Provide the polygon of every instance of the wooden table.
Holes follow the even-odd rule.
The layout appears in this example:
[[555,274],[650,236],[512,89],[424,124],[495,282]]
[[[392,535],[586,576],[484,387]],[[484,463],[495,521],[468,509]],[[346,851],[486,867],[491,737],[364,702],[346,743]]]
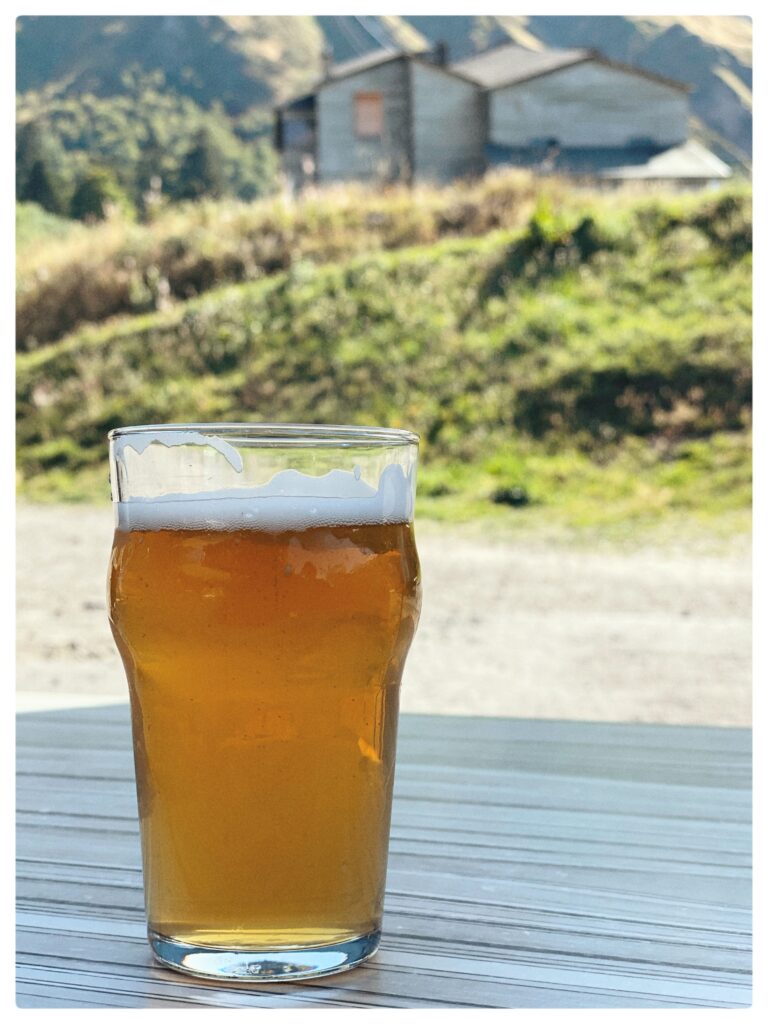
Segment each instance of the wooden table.
[[23,1007],[364,1006],[413,1007],[731,1007],[750,1003],[750,744],[747,730],[426,716],[402,716],[383,943],[375,959],[350,972],[300,983],[233,985],[198,981],[154,965],[146,943],[128,706],[23,714],[18,721],[18,1004]]

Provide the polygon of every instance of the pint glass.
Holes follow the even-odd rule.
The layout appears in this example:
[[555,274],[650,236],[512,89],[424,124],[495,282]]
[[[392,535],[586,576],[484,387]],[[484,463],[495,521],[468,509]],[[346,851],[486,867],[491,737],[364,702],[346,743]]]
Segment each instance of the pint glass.
[[166,425],[122,428],[110,433],[110,466],[116,525],[109,575],[109,621],[125,667],[130,695],[149,943],[161,963],[199,976],[245,980],[297,979],[349,969],[376,953],[380,935],[394,769],[400,680],[420,610],[420,574],[412,527],[418,437],[403,430],[352,427],[255,424]]

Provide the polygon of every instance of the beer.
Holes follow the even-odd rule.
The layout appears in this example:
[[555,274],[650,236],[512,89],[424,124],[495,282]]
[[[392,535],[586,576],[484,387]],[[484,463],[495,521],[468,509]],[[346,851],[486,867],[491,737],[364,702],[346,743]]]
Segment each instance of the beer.
[[110,622],[124,663],[130,691],[147,911],[150,933],[192,946],[282,950],[333,944],[377,932],[381,918],[393,781],[399,688],[404,662],[420,613],[420,577],[412,524],[407,521],[368,521],[339,498],[318,525],[278,513],[243,529],[243,517],[228,516],[226,496],[198,515],[177,514],[176,509],[203,508],[203,502],[157,503],[138,506],[143,514],[117,524],[110,566]]

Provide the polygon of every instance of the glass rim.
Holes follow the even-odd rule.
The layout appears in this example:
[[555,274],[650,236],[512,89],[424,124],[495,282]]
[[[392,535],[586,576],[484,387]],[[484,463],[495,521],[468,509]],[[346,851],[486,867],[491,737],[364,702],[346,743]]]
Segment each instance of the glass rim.
[[108,440],[112,442],[119,438],[149,433],[176,432],[186,431],[213,437],[224,437],[235,445],[238,439],[251,445],[275,446],[282,445],[301,447],[361,447],[370,446],[383,447],[418,446],[420,438],[417,433],[399,428],[360,426],[347,424],[328,424],[221,422],[203,423],[164,423],[126,426],[115,428],[108,433]]

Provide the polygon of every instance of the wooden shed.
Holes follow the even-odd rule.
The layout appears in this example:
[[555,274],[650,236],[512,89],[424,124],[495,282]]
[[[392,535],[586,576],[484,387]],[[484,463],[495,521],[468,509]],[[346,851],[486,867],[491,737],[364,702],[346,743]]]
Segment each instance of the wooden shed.
[[286,173],[297,188],[308,181],[447,181],[480,173],[488,167],[503,164],[604,179],[678,180],[689,185],[728,178],[731,168],[703,146],[689,140],[688,85],[609,60],[596,51],[583,49],[531,50],[509,43],[447,66],[443,49],[417,54],[380,50],[328,68],[314,91],[278,109],[276,120],[276,139]]
[[660,147],[674,146],[684,142],[688,135],[688,86],[639,69],[610,61],[595,51],[581,50],[528,51],[511,44],[465,60],[456,65],[457,70],[473,78],[489,92],[488,141],[493,145],[516,147],[535,146],[546,140],[564,148],[636,146],[640,143]]
[[450,180],[483,172],[486,134],[485,97],[475,82],[426,55],[381,51],[331,67],[312,94],[278,108],[276,123],[277,146],[283,156],[283,169],[293,178],[304,176],[311,165],[313,181],[322,182],[350,180],[385,181]]

